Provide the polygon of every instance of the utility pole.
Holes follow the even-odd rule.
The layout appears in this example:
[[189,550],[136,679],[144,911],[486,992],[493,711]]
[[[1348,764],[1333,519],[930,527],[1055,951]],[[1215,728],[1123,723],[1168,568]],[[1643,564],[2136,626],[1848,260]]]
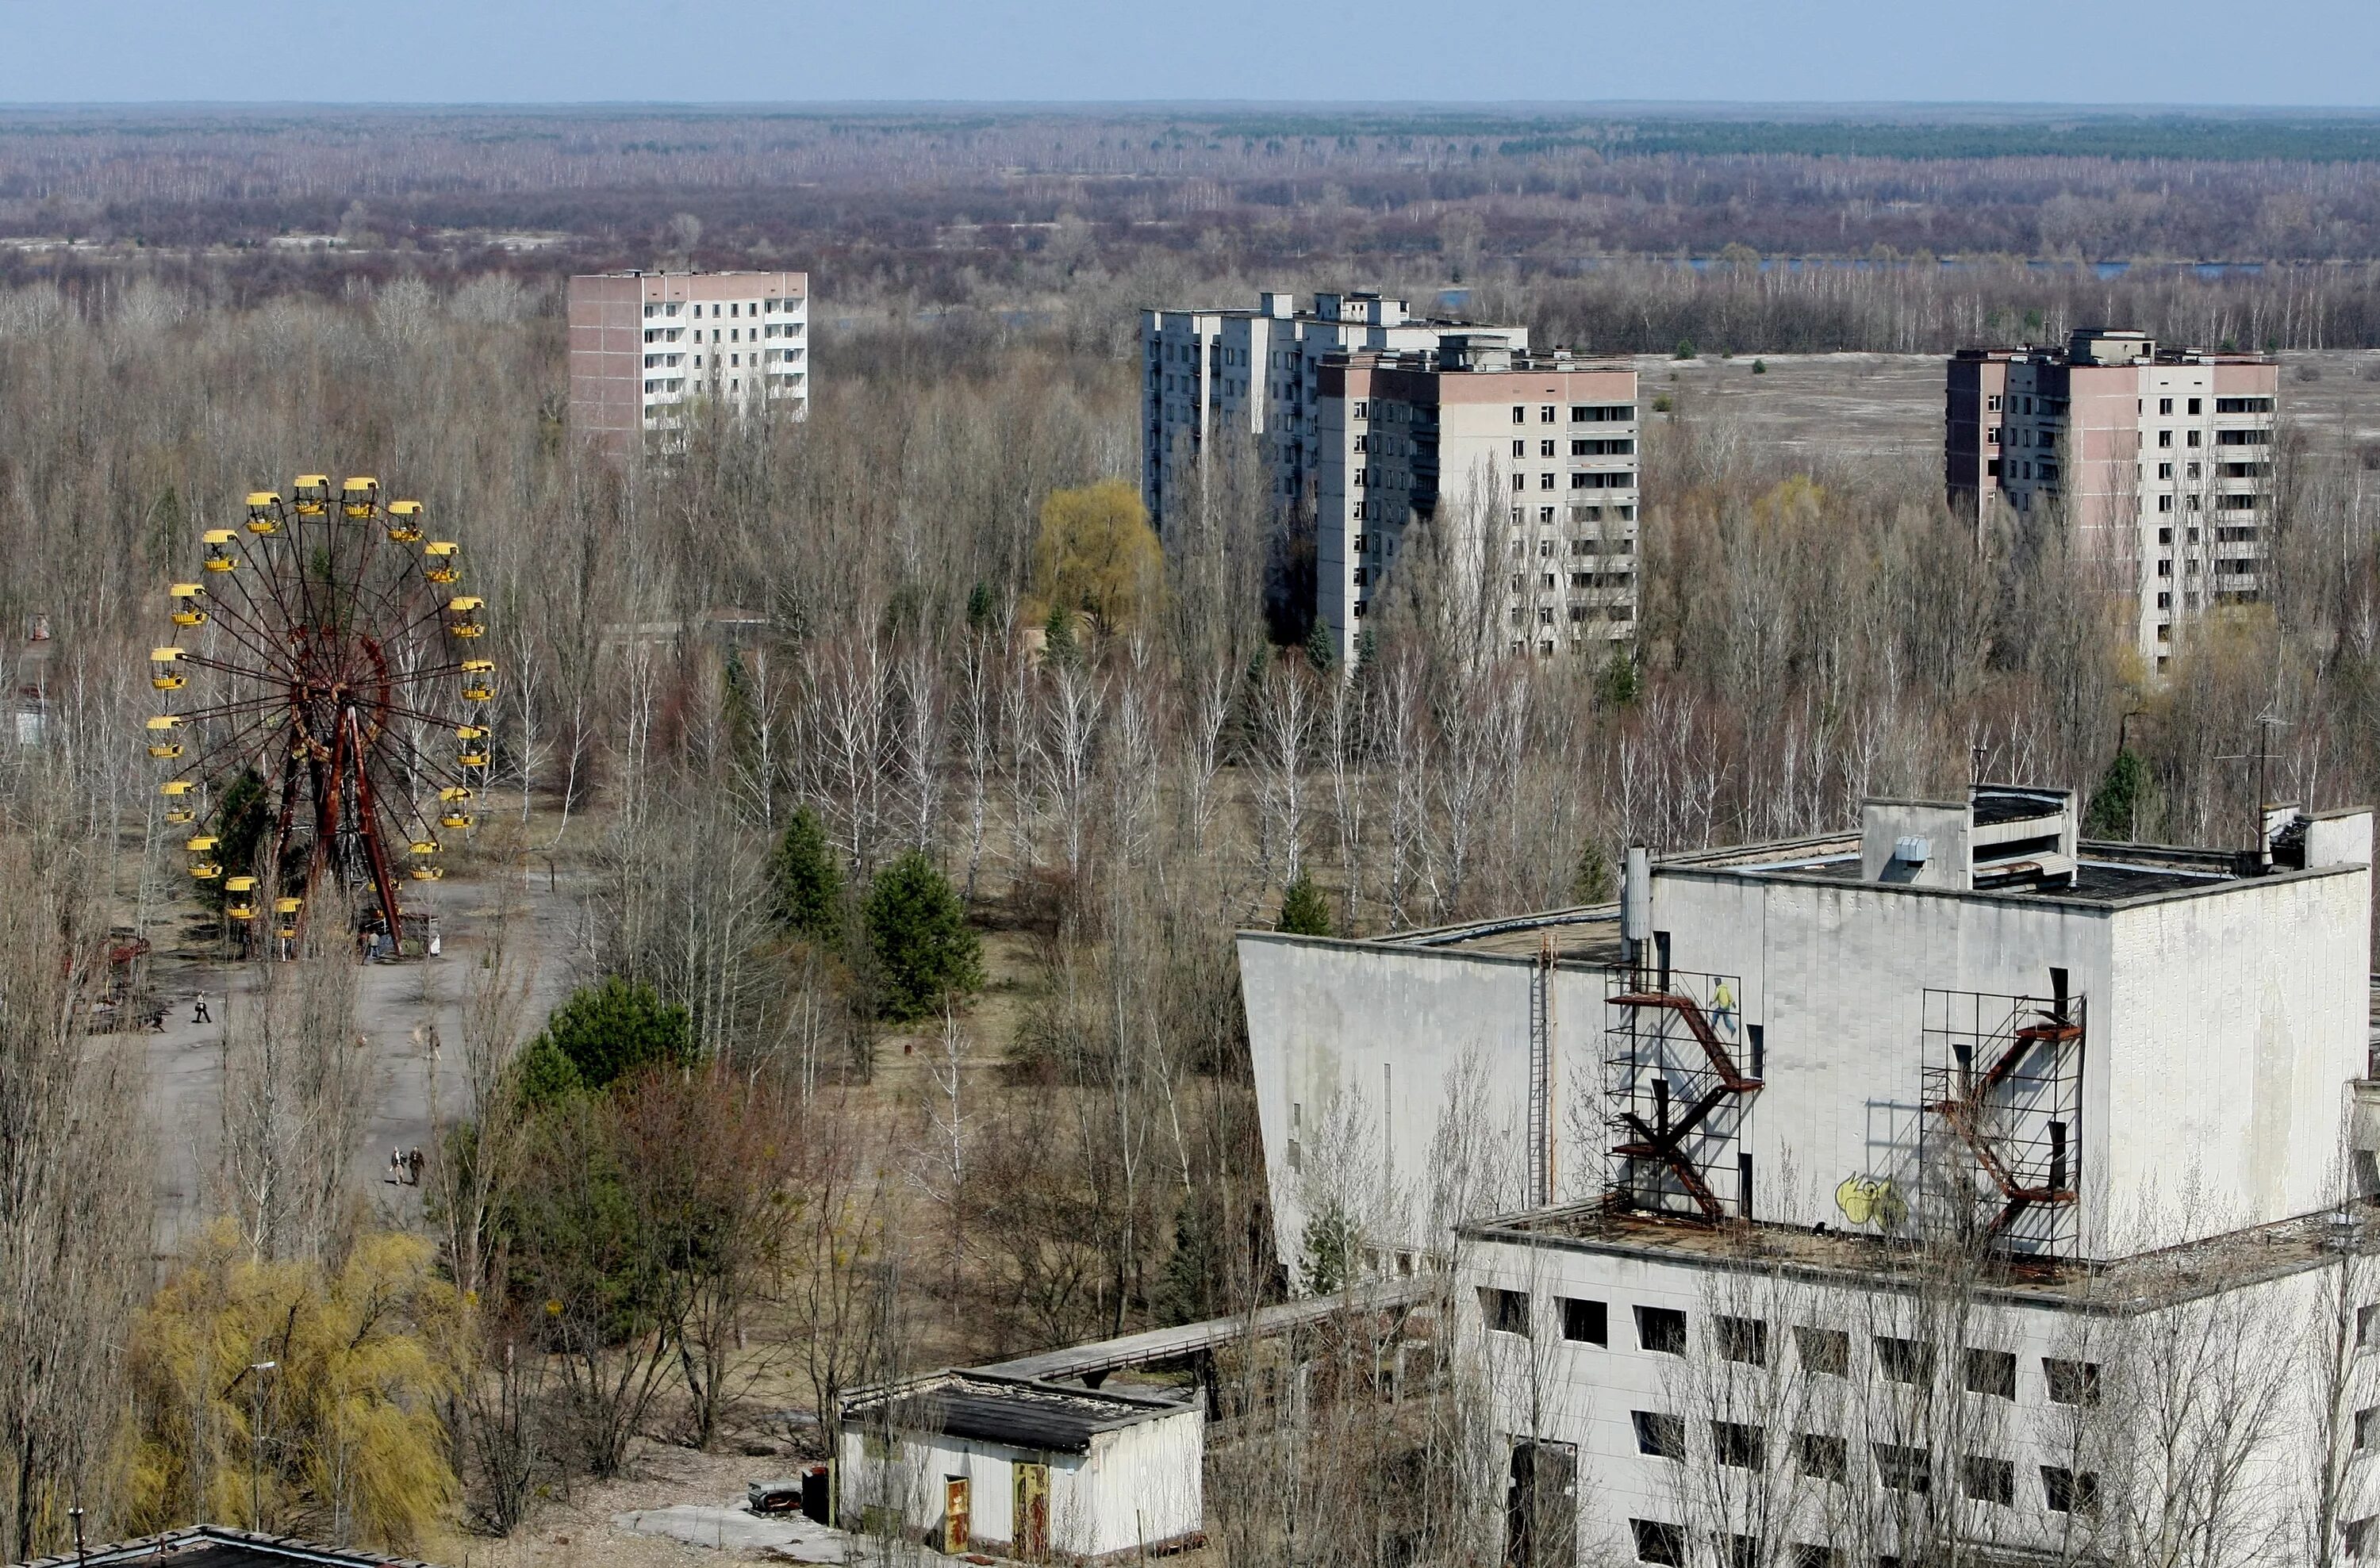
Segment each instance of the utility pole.
[[277,1369],[277,1360],[265,1360],[249,1364],[224,1391],[226,1398],[245,1381],[254,1378],[250,1385],[251,1418],[248,1443],[251,1485],[251,1505],[250,1528],[261,1531],[263,1527],[261,1485],[261,1460],[263,1375]]

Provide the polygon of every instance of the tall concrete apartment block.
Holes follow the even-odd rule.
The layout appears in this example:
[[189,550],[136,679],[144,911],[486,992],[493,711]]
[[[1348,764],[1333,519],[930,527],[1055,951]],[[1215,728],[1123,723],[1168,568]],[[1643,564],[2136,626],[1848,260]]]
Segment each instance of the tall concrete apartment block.
[[2177,621],[2212,606],[2254,600],[2265,585],[2278,366],[2269,355],[2168,349],[2139,332],[2085,328],[2073,332],[2066,348],[1963,349],[1949,363],[1946,393],[1945,481],[1952,507],[1981,527],[1996,501],[2022,517],[2060,506],[2084,560],[2107,565],[2137,600],[2137,645],[2143,660],[2164,669],[2173,650]]
[[1601,647],[1633,632],[1636,445],[1633,371],[1622,366],[1530,351],[1527,329],[1413,316],[1409,301],[1374,293],[1318,294],[1304,311],[1287,293],[1264,293],[1256,310],[1144,311],[1144,500],[1161,538],[1174,539],[1197,504],[1200,466],[1218,441],[1242,431],[1257,439],[1257,458],[1280,505],[1314,507],[1319,561],[1317,614],[1343,660],[1352,658],[1413,520],[1463,520],[1473,561],[1485,561],[1498,542],[1479,530],[1509,529],[1493,568],[1509,585],[1500,601],[1512,652]]
[[705,398],[744,413],[768,410],[805,418],[809,400],[808,274],[801,272],[628,272],[573,276],[568,289],[570,418],[574,431],[618,454],[638,450],[646,432],[681,429],[687,404]]
[[1636,603],[1637,479],[1636,374],[1630,365],[1522,350],[1499,332],[1446,333],[1434,349],[1338,354],[1324,358],[1317,381],[1318,615],[1343,662],[1353,659],[1366,620],[1377,613],[1401,553],[1421,544],[1414,526],[1430,525],[1444,562],[1461,574],[1486,573],[1478,601],[1500,611],[1510,653],[1600,652],[1633,633]]
[[[1408,301],[1374,293],[1317,294],[1309,309],[1300,312],[1288,293],[1266,292],[1255,310],[1145,310],[1142,316],[1144,501],[1161,539],[1196,501],[1196,471],[1209,446],[1229,431],[1256,435],[1274,495],[1286,503],[1308,498],[1319,461],[1320,367],[1329,356],[1360,350],[1435,349],[1443,335],[1482,330],[1454,320],[1415,318]],[[1517,347],[1528,346],[1525,328],[1492,328]]]

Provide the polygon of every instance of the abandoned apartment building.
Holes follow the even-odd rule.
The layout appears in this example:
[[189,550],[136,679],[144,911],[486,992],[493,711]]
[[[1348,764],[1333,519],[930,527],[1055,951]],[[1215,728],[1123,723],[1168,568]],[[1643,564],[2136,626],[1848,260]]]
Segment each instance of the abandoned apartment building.
[[[2081,841],[2070,792],[1977,784],[1962,802],[1866,802],[1857,832],[1655,859],[1632,851],[1621,902],[1357,941],[1244,932],[1238,944],[1278,1248],[1296,1260],[1310,1223],[1334,1211],[1360,1228],[1372,1271],[1391,1277],[1451,1260],[1461,1325],[1509,1444],[1508,1546],[1525,1562],[1872,1563],[1957,1538],[2000,1561],[2069,1561],[2096,1522],[2102,1468],[2130,1442],[2103,1388],[2175,1313],[2304,1325],[2336,1295],[2362,1343],[2380,1348],[2380,1273],[2363,1278],[2367,1200],[2376,1189],[2368,1074],[2372,814],[2269,808],[2246,850]],[[2240,1527],[2297,1527],[2325,1466],[2277,1444],[2247,1461]],[[2380,1489],[2358,1478],[2330,1500],[2347,1550],[2380,1550]],[[2380,1441],[2380,1393],[2343,1388],[2354,1442]],[[2275,1419],[2298,1434],[2321,1429],[2320,1411],[2289,1408]],[[2318,1398],[2312,1376],[2278,1397]]]

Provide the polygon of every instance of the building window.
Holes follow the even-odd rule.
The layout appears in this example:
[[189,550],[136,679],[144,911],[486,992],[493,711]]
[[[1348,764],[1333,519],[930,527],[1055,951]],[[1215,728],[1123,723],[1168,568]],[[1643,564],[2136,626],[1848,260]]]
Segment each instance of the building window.
[[2171,593],[2168,591],[2157,593],[2156,597],[2156,608],[2160,610],[2170,609]]
[[2367,1515],[2362,1518],[2345,1523],[2342,1526],[2342,1542],[2346,1557],[2359,1560],[2370,1555],[2375,1543],[2374,1531],[2375,1521],[2380,1521],[2380,1515]]
[[2202,431],[2195,429],[2185,432],[2185,444],[2191,448],[2199,448],[2202,443]]
[[1685,1432],[1683,1420],[1676,1416],[1639,1410],[1632,1412],[1632,1419],[1640,1454],[1682,1462],[1685,1458]]
[[2095,1511],[2097,1478],[2093,1472],[2077,1473],[2065,1467],[2044,1465],[2041,1469],[2046,1505],[2052,1513],[2090,1514]]
[[1687,1349],[1687,1325],[1684,1311],[1671,1309],[1640,1306],[1634,1309],[1638,1345],[1645,1351],[1683,1356]]
[[2187,412],[2190,416],[2199,416],[2202,412],[2202,400],[2197,397],[2188,398]]
[[1526,423],[1526,406],[1517,405],[1512,408],[1512,423]]
[[1640,1519],[1630,1520],[1638,1562],[1663,1565],[1667,1568],[1684,1568],[1686,1562],[1685,1532],[1682,1526],[1667,1523]]
[[[1526,490],[1526,475],[1516,472],[1512,476],[1512,488],[1517,492]],[[1515,521],[1519,521],[1516,515]]]
[[2169,397],[2161,397],[2159,401],[2159,415],[2163,416],[2170,416],[2173,412],[2173,399]]
[[2173,444],[2172,438],[2173,432],[2169,429],[2162,429],[2157,432],[2156,446],[2161,449],[2170,449]]
[[1715,1420],[1711,1423],[1714,1458],[1719,1465],[1757,1471],[1765,1469],[1765,1432],[1758,1427],[1734,1422]]
[[1803,1325],[1795,1327],[1796,1346],[1803,1370],[1809,1373],[1848,1377],[1850,1369],[1850,1344],[1847,1331]]
[[2174,476],[2173,464],[2169,462],[2163,462],[2157,464],[2157,479],[2168,481],[2172,479]]
[[2006,1506],[2014,1504],[2014,1466],[2011,1461],[1971,1454],[1962,1460],[1961,1474],[1965,1496],[1971,1501]]
[[1542,490],[1553,490],[1556,487],[1557,476],[1550,472],[1540,474],[1540,482],[1538,488]]
[[2002,397],[1997,393],[1987,396],[1986,403],[1986,408],[1988,412],[1999,412],[2002,408]]
[[2095,1405],[2100,1400],[2100,1366],[2096,1363],[2069,1359],[2045,1358],[2043,1362],[2048,1399],[2055,1404],[2080,1406]]
[[2356,1412],[2353,1423],[2353,1447],[2356,1452],[2368,1452],[2380,1442],[2380,1406],[2363,1408]]
[[1756,1366],[1766,1366],[1767,1362],[1767,1323],[1763,1320],[1718,1315],[1713,1319],[1713,1333],[1718,1352],[1723,1359]]
[[2157,511],[2162,513],[2169,513],[2174,510],[2173,503],[2173,498],[2169,493],[2157,496]]
[[1555,405],[1542,405],[1540,409],[1540,422],[1548,424],[1556,422],[1557,414]]
[[1526,1292],[1482,1286],[1478,1289],[1483,1316],[1488,1328],[1495,1332],[1526,1335],[1529,1331],[1529,1297]]
[[2016,1357],[2011,1353],[1969,1347],[1965,1352],[1965,1386],[1969,1393],[2013,1401],[2016,1397]]
[[1569,1342],[1608,1345],[1609,1338],[1607,1304],[1602,1300],[1560,1297],[1562,1321],[1562,1337]]
[[1873,1444],[1881,1482],[1888,1489],[1916,1494],[1930,1493],[1931,1478],[1930,1457],[1923,1448],[1888,1443]]
[[1934,1361],[1934,1347],[1925,1342],[1878,1335],[1875,1340],[1879,1369],[1888,1380],[1906,1384],[1920,1384],[1931,1380]]
[[1551,440],[1539,441],[1539,456],[1544,459],[1552,459],[1557,456],[1557,443]]
[[1818,1433],[1804,1433],[1800,1435],[1797,1445],[1800,1466],[1804,1475],[1838,1483],[1848,1480],[1848,1442],[1843,1437]]
[[2357,1313],[2356,1346],[2360,1350],[2370,1350],[2380,1347],[2380,1303],[2359,1308]]

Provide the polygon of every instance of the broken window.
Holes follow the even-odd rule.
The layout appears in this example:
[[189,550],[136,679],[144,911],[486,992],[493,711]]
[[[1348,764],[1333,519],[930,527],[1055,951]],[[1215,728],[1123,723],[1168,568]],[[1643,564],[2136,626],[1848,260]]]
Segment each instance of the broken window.
[[1687,1347],[1687,1329],[1685,1314],[1677,1309],[1639,1306],[1634,1309],[1639,1347],[1647,1351],[1683,1356]]

